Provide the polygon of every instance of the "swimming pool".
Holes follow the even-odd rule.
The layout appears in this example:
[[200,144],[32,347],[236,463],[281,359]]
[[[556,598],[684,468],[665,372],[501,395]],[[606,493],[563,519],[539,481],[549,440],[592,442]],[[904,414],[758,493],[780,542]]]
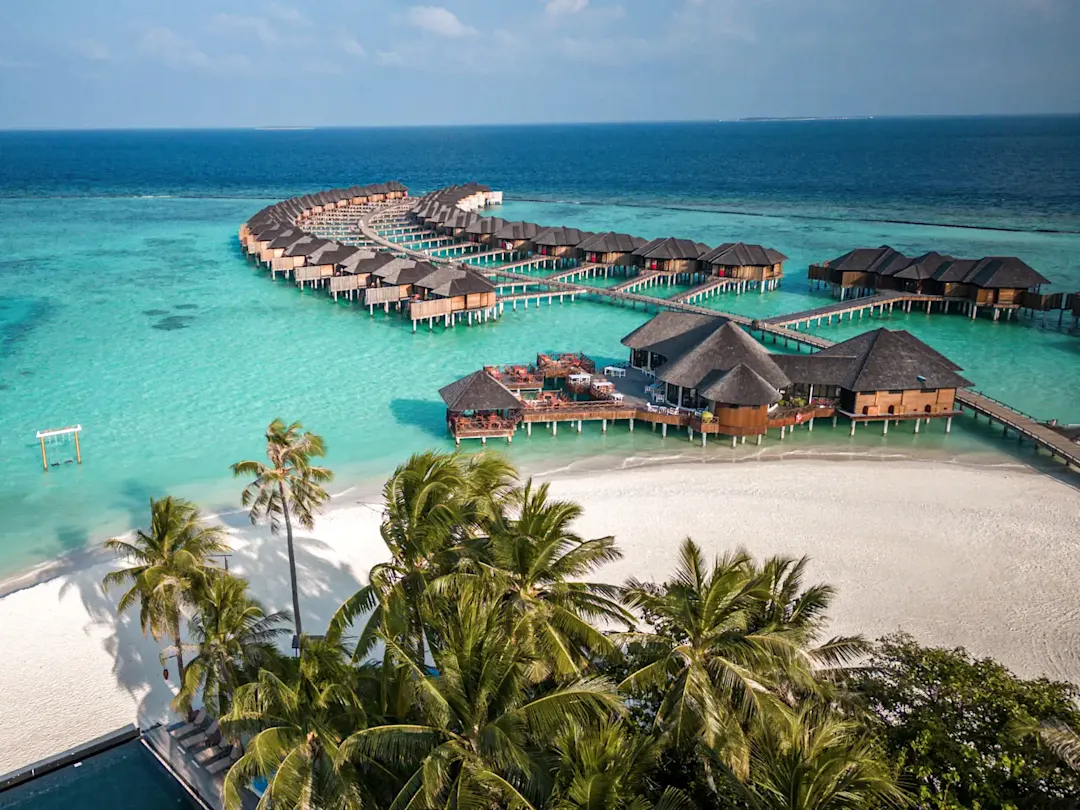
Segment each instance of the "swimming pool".
[[5,810],[70,810],[74,808],[90,810],[114,810],[119,807],[128,810],[198,810],[198,806],[139,741],[133,741],[13,788],[0,794],[0,809]]

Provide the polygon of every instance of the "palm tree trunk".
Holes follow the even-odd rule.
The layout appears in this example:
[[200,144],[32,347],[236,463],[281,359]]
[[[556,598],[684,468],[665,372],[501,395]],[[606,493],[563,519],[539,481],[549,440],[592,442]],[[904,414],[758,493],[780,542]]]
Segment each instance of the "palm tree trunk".
[[279,481],[279,494],[281,499],[287,534],[287,545],[292,595],[295,631],[298,642],[302,632],[301,618],[298,597],[298,589],[294,547],[290,511],[283,484]]
[[176,657],[178,672],[178,679],[179,687],[183,690],[184,680],[184,665],[179,626],[179,622],[177,622],[173,629],[173,639],[176,651]]

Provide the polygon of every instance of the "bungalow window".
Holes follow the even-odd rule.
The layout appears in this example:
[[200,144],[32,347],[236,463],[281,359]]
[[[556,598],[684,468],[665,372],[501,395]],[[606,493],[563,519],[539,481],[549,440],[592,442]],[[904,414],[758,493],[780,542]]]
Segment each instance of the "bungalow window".
[[922,390],[925,393],[936,393],[938,389],[926,388]]
[[895,390],[889,390],[888,393],[891,394],[902,394],[904,393],[904,389],[897,389]]

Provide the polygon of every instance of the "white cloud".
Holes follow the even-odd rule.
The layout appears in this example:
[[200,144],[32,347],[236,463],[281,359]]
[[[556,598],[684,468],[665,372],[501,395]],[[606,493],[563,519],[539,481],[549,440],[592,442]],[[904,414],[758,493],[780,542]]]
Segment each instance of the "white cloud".
[[399,66],[404,64],[404,60],[399,53],[392,51],[379,51],[376,55],[376,62],[382,66]]
[[360,57],[365,55],[366,51],[362,45],[354,38],[348,35],[342,35],[339,39],[339,43],[342,50],[349,55]]
[[145,29],[138,42],[138,49],[141,54],[156,59],[168,67],[178,70],[195,69],[204,69],[212,67],[213,61],[206,53],[198,48],[191,42],[181,37],[169,28],[162,26],[156,26]]
[[73,43],[73,48],[74,52],[86,59],[93,61],[107,61],[111,59],[112,55],[110,50],[106,45],[91,39],[82,39]]
[[297,9],[281,5],[277,3],[272,3],[269,7],[269,13],[279,20],[294,26],[305,27],[311,27],[313,24],[310,19]]
[[454,13],[443,7],[429,6],[414,6],[409,9],[408,16],[408,23],[414,27],[442,37],[453,38],[461,38],[471,36],[477,33],[476,29],[462,22]]
[[244,16],[231,14],[218,13],[211,20],[211,28],[219,32],[247,32],[264,44],[276,44],[279,40],[279,36],[273,25],[269,20],[259,17]]
[[589,0],[548,0],[545,7],[546,13],[553,15],[569,15],[576,14],[584,10],[589,4]]

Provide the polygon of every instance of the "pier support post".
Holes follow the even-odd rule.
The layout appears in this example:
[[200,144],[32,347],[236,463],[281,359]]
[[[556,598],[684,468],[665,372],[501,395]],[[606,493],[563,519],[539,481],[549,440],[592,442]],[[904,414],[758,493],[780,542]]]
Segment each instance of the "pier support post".
[[579,419],[577,423],[577,433],[581,433],[583,429],[583,420]]
[[914,434],[918,434],[920,429],[920,425],[921,419],[916,418],[914,428]]
[[756,439],[756,445],[760,446],[762,442],[762,435],[764,434],[757,434]]
[[889,420],[885,419],[883,423],[883,427],[882,436],[887,435],[888,431],[889,424]]
[[634,428],[634,424],[635,420],[631,417],[629,420],[629,432],[633,432]]
[[707,434],[703,432],[701,434],[701,448],[705,448],[707,444]]
[[834,414],[832,418],[832,427],[836,427],[837,425],[838,417]]
[[808,432],[812,432],[814,423],[814,419],[812,418],[808,421],[807,426]]
[[532,427],[532,423],[527,421],[526,426],[526,430],[527,436],[531,436]]
[[552,435],[555,436],[557,435],[557,426],[558,422],[554,421],[552,423]]
[[693,431],[692,427],[688,426],[688,431],[689,441],[693,442]]
[[945,430],[946,434],[951,433],[952,417],[947,417]]
[[786,426],[781,426],[780,431],[780,438],[782,441],[785,437],[786,433]]
[[850,424],[850,429],[849,434],[850,436],[854,436],[855,432],[856,423],[853,419]]
[[736,449],[738,442],[738,437],[732,435],[731,439],[731,443],[732,449]]
[[662,423],[661,426],[661,432],[662,438],[666,438],[667,432],[667,427],[668,427],[666,423]]
[[607,419],[605,418],[606,419],[602,419],[602,432],[606,433],[607,429]]

